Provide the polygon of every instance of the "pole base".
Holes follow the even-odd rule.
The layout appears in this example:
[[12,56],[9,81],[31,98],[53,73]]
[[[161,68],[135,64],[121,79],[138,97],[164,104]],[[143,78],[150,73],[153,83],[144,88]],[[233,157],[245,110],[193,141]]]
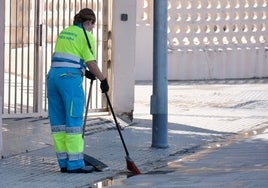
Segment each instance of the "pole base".
[[152,139],[152,147],[157,148],[166,148],[170,147],[168,146],[167,123],[167,114],[153,114],[153,122]]

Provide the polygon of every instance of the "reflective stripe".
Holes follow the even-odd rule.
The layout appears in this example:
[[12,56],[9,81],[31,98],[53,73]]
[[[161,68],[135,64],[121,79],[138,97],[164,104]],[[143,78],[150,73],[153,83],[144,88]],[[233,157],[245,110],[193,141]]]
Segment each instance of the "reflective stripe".
[[76,63],[62,62],[53,62],[51,65],[51,67],[64,67],[77,68],[81,68],[81,65]]
[[83,130],[83,127],[66,127],[66,133],[71,134],[82,134]]
[[68,157],[70,161],[82,159],[84,159],[84,157],[83,153],[78,153],[74,154],[68,154]]
[[66,67],[79,68],[84,69],[86,65],[85,66],[84,61],[77,56],[69,54],[58,52],[54,52],[52,58],[52,62],[51,67]]
[[58,159],[67,159],[68,156],[66,152],[57,152],[56,154]]
[[56,52],[54,53],[53,54],[52,60],[53,58],[66,59],[67,59],[77,63],[80,64],[80,58],[76,56],[64,53]]
[[66,126],[64,125],[60,125],[56,126],[51,126],[52,133],[54,133],[65,132],[66,128]]

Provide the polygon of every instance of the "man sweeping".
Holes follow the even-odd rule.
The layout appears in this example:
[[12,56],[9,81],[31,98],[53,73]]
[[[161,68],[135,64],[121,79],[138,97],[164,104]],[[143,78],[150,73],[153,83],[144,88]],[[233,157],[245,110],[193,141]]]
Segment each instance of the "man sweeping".
[[61,172],[76,173],[89,173],[94,171],[94,166],[85,166],[83,150],[84,152],[84,140],[82,136],[83,132],[83,118],[85,99],[83,85],[83,75],[90,79],[95,79],[95,75],[101,82],[100,87],[103,93],[109,92],[109,86],[106,79],[98,67],[96,60],[96,44],[92,31],[95,25],[96,19],[95,13],[90,8],[84,8],[76,14],[72,25],[64,29],[59,35],[57,39],[52,59],[51,67],[47,76],[48,100],[48,110],[55,150]]

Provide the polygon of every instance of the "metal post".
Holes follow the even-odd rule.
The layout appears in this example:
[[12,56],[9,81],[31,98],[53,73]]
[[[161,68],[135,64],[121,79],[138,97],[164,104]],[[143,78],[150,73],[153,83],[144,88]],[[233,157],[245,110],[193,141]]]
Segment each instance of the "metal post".
[[153,94],[151,97],[151,113],[153,116],[152,143],[152,147],[161,148],[168,148],[167,129],[167,70],[167,0],[154,0],[154,24],[153,28],[154,32],[153,43],[154,41],[153,48]]

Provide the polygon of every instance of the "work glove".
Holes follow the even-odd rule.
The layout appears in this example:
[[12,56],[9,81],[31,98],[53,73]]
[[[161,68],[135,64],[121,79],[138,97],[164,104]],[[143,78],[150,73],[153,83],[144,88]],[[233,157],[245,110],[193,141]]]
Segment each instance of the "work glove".
[[96,80],[96,78],[94,74],[93,74],[88,70],[86,70],[85,73],[85,77],[92,80]]
[[100,86],[102,93],[105,93],[109,91],[109,87],[106,77],[103,81],[102,79]]

